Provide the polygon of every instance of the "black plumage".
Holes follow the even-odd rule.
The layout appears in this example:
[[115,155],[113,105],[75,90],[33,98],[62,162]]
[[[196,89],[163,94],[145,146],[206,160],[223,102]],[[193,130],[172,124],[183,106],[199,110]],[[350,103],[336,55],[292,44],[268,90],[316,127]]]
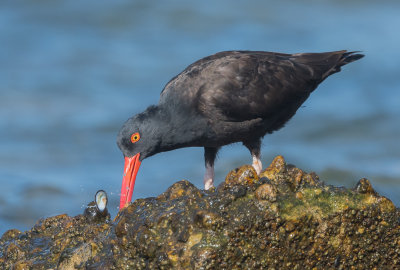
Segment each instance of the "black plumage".
[[[242,142],[251,152],[254,158],[259,159],[261,140],[264,135],[280,129],[296,112],[301,105],[322,81],[332,74],[339,72],[341,67],[364,56],[355,52],[340,51],[321,53],[310,53],[288,54],[258,51],[225,51],[203,58],[188,66],[185,70],[168,82],[162,92],[157,106],[151,106],[143,112],[129,119],[122,128],[118,136],[118,144],[123,153],[128,158],[140,152],[140,160],[160,152],[167,151],[183,147],[200,146],[205,148],[206,166],[212,167],[217,151],[221,146],[236,142]],[[140,140],[132,144],[131,135],[136,132],[140,133]]]

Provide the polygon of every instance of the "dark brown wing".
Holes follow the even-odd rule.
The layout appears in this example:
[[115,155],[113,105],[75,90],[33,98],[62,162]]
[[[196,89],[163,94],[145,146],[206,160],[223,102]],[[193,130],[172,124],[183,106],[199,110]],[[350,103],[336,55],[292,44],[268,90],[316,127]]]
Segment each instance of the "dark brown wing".
[[[161,93],[160,104],[166,103],[170,104],[184,104],[192,108],[196,107],[196,112],[202,114],[211,119],[230,122],[238,122],[261,118],[268,119],[277,115],[283,110],[287,110],[287,115],[291,117],[314,89],[329,75],[339,71],[341,66],[357,59],[353,59],[355,55],[343,51],[323,53],[287,54],[251,51],[231,51],[229,52],[222,52],[202,59],[192,64],[169,82]],[[350,62],[349,57],[353,57]]]

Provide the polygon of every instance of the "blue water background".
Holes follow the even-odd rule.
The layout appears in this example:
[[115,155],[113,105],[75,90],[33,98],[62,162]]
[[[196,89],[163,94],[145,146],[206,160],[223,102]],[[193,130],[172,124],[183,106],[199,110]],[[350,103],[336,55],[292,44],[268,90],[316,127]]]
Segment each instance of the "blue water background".
[[[400,29],[400,1],[320,1],[307,0],[263,1],[125,1],[121,0],[107,1],[5,1],[0,4],[0,235],[9,228],[30,229],[37,219],[63,213],[74,215],[81,213],[99,188],[106,190],[110,198],[109,209],[114,217],[117,211],[124,159],[115,142],[118,129],[128,117],[143,110],[149,105],[157,103],[159,94],[166,82],[195,60],[222,50],[242,49],[287,52],[312,52],[346,49],[363,51],[366,55],[365,59],[344,67],[342,72],[327,79],[313,94],[285,128],[265,138],[262,152],[264,165],[268,165],[275,155],[282,154],[287,161],[309,171],[315,171],[329,184],[353,187],[360,178],[367,177],[378,191],[400,206]],[[159,154],[144,161],[138,175],[133,199],[159,195],[175,181],[187,179],[201,189],[203,174],[203,149],[191,148]],[[252,162],[247,149],[238,144],[223,148],[216,164],[216,179],[219,184],[229,171],[237,166]]]

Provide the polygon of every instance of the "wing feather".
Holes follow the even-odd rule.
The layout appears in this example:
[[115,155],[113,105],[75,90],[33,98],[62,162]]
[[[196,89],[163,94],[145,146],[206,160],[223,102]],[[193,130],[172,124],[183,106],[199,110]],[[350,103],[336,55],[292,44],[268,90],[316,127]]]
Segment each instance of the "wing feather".
[[172,106],[179,104],[183,104],[210,118],[224,121],[235,122],[245,121],[259,118],[272,120],[279,111],[290,110],[286,114],[292,116],[298,108],[321,81],[329,75],[334,73],[346,51],[322,53],[288,54],[254,51],[228,51],[209,56],[199,60],[189,66],[181,73],[168,82],[161,94],[160,103]]

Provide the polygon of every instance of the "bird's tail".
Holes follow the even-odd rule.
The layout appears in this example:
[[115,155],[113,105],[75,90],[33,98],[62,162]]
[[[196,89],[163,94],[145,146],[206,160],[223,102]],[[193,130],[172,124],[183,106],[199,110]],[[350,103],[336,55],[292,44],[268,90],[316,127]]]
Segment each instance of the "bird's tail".
[[342,66],[358,60],[364,57],[364,54],[360,54],[359,51],[348,52],[346,51],[339,51],[337,52],[333,52],[339,54],[336,56],[340,56],[335,65],[332,66],[332,68],[325,72],[322,77],[324,79],[331,75],[340,71]]
[[352,52],[347,52],[343,53],[339,63],[340,66],[342,66],[360,59],[364,57],[364,54],[359,54],[359,51],[354,51]]
[[319,83],[325,79],[332,74],[339,72],[341,69],[341,67],[354,61],[361,59],[365,55],[357,53],[358,51],[347,52],[346,50],[337,51],[320,53],[301,53],[292,55],[296,62],[304,64],[313,69],[315,78]]

